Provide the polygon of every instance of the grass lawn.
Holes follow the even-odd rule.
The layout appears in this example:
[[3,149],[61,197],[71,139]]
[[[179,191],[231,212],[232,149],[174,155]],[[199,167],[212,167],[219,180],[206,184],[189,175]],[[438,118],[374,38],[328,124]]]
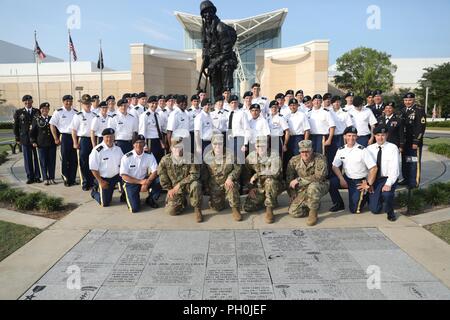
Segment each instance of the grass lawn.
[[41,230],[36,228],[32,228],[24,226],[6,222],[0,221],[0,261],[1,261],[14,252],[20,248],[31,240],[41,232]]
[[432,145],[436,144],[445,143],[450,144],[450,138],[440,137],[438,138],[424,138],[424,145]]
[[442,127],[427,127],[426,131],[427,130],[444,131],[450,131],[450,128]]
[[450,244],[450,221],[446,221],[444,222],[438,223],[426,226],[425,225],[425,229],[426,229],[443,240],[449,244]]

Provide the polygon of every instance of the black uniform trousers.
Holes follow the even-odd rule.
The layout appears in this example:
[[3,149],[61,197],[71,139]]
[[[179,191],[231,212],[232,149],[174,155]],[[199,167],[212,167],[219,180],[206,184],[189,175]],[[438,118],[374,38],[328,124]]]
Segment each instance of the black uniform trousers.
[[27,175],[27,179],[29,180],[33,180],[33,181],[41,178],[39,167],[38,157],[36,148],[35,148],[30,144],[25,144],[27,145],[22,145],[22,149],[24,161],[25,170]]
[[78,167],[77,155],[77,151],[73,148],[73,144],[72,135],[63,133],[61,137],[61,166],[62,176],[65,183],[72,184],[76,183],[76,178]]
[[40,171],[43,179],[46,180],[54,180],[55,178],[56,156],[56,149],[57,151],[56,145],[52,145],[54,146],[46,147],[39,147],[38,150],[38,158],[40,166]]
[[90,137],[79,137],[79,142],[80,148],[78,151],[78,158],[80,170],[80,178],[81,184],[83,188],[92,188],[94,184],[94,178],[92,173],[89,167],[89,156],[93,149],[92,142]]

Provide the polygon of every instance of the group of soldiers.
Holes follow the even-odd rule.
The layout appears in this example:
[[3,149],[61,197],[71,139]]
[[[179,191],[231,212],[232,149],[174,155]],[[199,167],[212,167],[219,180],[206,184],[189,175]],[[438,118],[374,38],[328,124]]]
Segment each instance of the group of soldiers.
[[[386,213],[390,221],[396,221],[393,205],[395,189],[399,183],[413,189],[419,186],[422,143],[426,124],[424,109],[416,105],[414,93],[406,93],[402,108],[396,108],[394,103],[384,103],[381,90],[367,92],[366,99],[348,92],[344,98],[327,93],[323,95],[305,96],[302,90],[278,93],[271,102],[260,94],[260,85],[256,82],[242,99],[226,90],[212,102],[203,91],[191,96],[189,108],[187,95],[148,96],[145,92],[137,94],[125,94],[117,102],[113,95],[100,102],[99,96],[83,95],[80,101],[82,111],[74,110],[72,95],[62,97],[63,106],[49,116],[50,103],[42,103],[38,109],[33,108],[32,96],[23,96],[24,108],[18,109],[14,116],[14,134],[21,145],[29,184],[44,181],[46,185],[55,184],[56,149],[60,145],[62,178],[66,187],[77,185],[76,176],[79,169],[82,191],[91,191],[91,195],[101,206],[108,207],[117,188],[121,194],[120,198],[133,213],[141,211],[141,193],[147,194],[146,204],[154,208],[158,207],[157,201],[162,193],[167,193],[165,210],[171,215],[178,215],[186,208],[188,198],[195,211],[196,222],[204,221],[201,209],[203,195],[209,195],[209,206],[216,211],[224,210],[227,201],[231,208],[233,220],[242,221],[241,211],[250,212],[265,208],[265,222],[274,223],[273,209],[278,205],[278,196],[286,190],[290,198],[289,214],[294,217],[308,217],[307,224],[311,226],[317,223],[321,199],[329,192],[333,202],[332,213],[346,209],[338,189],[349,189],[349,210],[353,213],[360,213],[366,202],[373,213]],[[399,182],[400,170],[400,157],[403,180]]]

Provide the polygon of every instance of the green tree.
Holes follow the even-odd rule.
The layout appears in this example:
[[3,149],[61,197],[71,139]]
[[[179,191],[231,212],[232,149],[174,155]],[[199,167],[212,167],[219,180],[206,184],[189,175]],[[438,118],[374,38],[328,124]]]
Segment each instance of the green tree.
[[415,91],[420,105],[425,106],[426,91],[426,87],[429,87],[428,113],[431,114],[434,104],[441,108],[442,112],[441,117],[446,114],[450,114],[450,63],[444,63],[444,64],[424,69],[425,73],[422,75],[422,79],[418,81],[420,85]]
[[403,108],[403,98],[406,93],[412,92],[412,89],[410,88],[400,88],[399,90],[391,93],[389,93],[383,96],[384,97],[384,101],[385,103],[394,102],[398,111],[399,111],[402,106]]
[[337,69],[338,75],[335,76],[335,82],[338,88],[355,92],[355,94],[363,96],[369,90],[379,89],[385,92],[389,92],[393,86],[393,74],[398,68],[389,61],[391,56],[386,53],[377,51],[370,48],[360,47],[343,54],[337,61]]

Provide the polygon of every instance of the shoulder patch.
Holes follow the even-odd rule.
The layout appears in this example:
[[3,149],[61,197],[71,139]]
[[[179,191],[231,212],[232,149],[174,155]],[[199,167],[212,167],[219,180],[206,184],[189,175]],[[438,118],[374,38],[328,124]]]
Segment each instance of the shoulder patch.
[[96,151],[99,152],[103,150],[105,148],[102,146],[98,146],[100,147],[96,148]]
[[95,114],[95,117],[100,118],[100,115]]
[[83,112],[78,112],[77,115],[81,115],[82,113]]
[[267,97],[261,97],[261,99],[266,100],[267,100]]
[[78,110],[74,109],[72,110],[77,113],[78,113]]
[[129,113],[126,114],[132,117],[135,117]]
[[323,110],[326,110],[324,111],[329,112],[329,110],[324,108]]
[[359,145],[358,148],[362,150],[366,148],[365,147],[361,145]]
[[130,152],[126,154],[127,159],[128,158],[132,156],[133,154],[134,153]]
[[139,110],[140,109],[139,106],[137,106],[133,109],[135,110]]
[[161,111],[166,112],[168,111],[165,109]]
[[229,110],[225,109],[222,110],[225,112],[229,112]]
[[114,115],[110,115],[108,116],[112,118],[116,117],[116,114],[112,114]]
[[146,115],[149,116],[151,115],[151,112],[147,112]]
[[338,149],[341,150],[345,148],[345,146],[342,146]]
[[344,109],[340,109],[344,112],[348,112],[348,111]]
[[61,108],[57,109],[57,111],[62,111],[63,109],[64,108]]

